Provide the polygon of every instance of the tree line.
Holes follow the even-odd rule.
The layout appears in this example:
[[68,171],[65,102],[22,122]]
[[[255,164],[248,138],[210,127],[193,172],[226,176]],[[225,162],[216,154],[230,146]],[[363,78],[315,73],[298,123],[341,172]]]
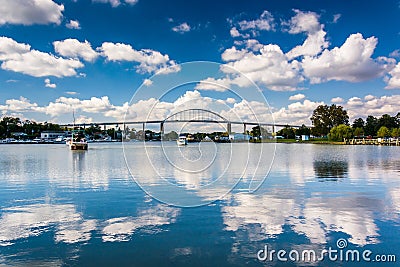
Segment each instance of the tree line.
[[320,105],[314,110],[310,119],[313,125],[310,129],[304,125],[298,129],[294,129],[288,126],[277,132],[277,134],[290,139],[295,137],[295,135],[310,134],[319,137],[328,137],[329,140],[336,141],[343,141],[344,138],[363,137],[371,138],[374,137],[389,137],[398,138],[400,135],[400,112],[393,116],[384,113],[381,117],[375,117],[371,115],[367,116],[366,119],[360,118],[355,119],[350,126],[349,117],[346,110],[343,107],[333,104],[331,105]]
[[38,123],[34,121],[30,120],[21,120],[20,118],[12,117],[6,117],[8,116],[2,118],[0,122],[0,138],[7,138],[14,137],[13,134],[19,133],[23,133],[29,138],[34,138],[40,136],[40,133],[44,131],[62,131],[61,127],[57,124],[49,123],[46,122],[42,123]]

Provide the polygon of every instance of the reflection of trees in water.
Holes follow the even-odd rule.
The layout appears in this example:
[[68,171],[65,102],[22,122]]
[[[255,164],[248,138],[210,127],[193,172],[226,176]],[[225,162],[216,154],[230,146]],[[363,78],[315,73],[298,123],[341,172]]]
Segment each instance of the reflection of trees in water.
[[339,178],[345,178],[348,172],[348,162],[346,161],[314,161],[313,164],[314,171],[316,177],[324,180],[335,181],[339,180],[337,179]]
[[399,172],[400,172],[400,162],[399,160],[391,159],[384,159],[382,160],[373,162],[369,162],[369,167],[371,167],[371,166],[375,169],[388,171]]

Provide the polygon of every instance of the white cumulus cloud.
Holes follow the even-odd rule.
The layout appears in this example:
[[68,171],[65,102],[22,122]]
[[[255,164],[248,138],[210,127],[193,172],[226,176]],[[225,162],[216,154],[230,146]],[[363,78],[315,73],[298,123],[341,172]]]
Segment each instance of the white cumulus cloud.
[[171,72],[175,72],[180,70],[179,66],[172,60],[170,60],[168,55],[164,55],[159,52],[150,49],[146,49],[136,50],[132,46],[128,44],[118,43],[104,42],[101,47],[97,48],[97,49],[107,60],[112,61],[124,61],[140,63],[137,67],[137,72],[142,73],[153,73],[159,71],[163,71],[159,73],[167,74]]
[[344,102],[344,99],[340,97],[334,97],[336,98],[332,98],[331,101],[331,102],[335,104],[339,104]]
[[0,37],[0,61],[2,61],[1,68],[7,70],[21,73],[37,77],[54,76],[56,77],[73,76],[77,75],[76,69],[81,68],[84,66],[79,60],[73,59],[67,59],[59,57],[46,53],[31,49],[30,45],[19,43],[12,39],[7,37]]
[[113,7],[118,7],[121,3],[121,1],[119,0],[93,0],[93,2],[100,3],[108,3]]
[[140,1],[136,0],[125,0],[125,4],[126,3],[130,5],[134,5],[138,3]]
[[145,79],[143,82],[143,85],[147,86],[151,86],[153,83],[153,81],[149,79]]
[[319,17],[316,13],[312,12],[303,12],[295,9],[296,15],[286,24],[290,26],[289,33],[294,34],[302,33],[303,32],[307,33],[307,37],[303,44],[295,47],[286,54],[290,58],[294,58],[299,56],[303,56],[307,55],[312,56],[316,55],[322,51],[322,49],[327,48],[329,44],[325,39],[326,33],[323,29],[324,25],[320,24]]
[[33,50],[29,52],[22,54],[19,58],[7,60],[2,62],[1,67],[2,69],[21,73],[29,75],[36,77],[53,76],[58,77],[73,76],[77,75],[76,69],[84,66],[79,60],[71,59],[67,59],[56,57],[50,54],[41,52],[39,51]]
[[4,37],[0,37],[0,61],[10,60],[11,59],[18,58],[21,54],[29,52],[31,48],[30,45],[26,44],[19,43],[12,39],[13,38]]
[[108,3],[114,8],[119,6],[123,3],[130,5],[132,5],[132,6],[138,3],[138,0],[123,0],[125,1],[119,0],[92,0],[92,2],[99,3],[103,3],[108,4]]
[[51,83],[50,79],[46,78],[44,81],[45,83],[45,87],[51,88],[55,88],[58,86],[54,83]]
[[36,103],[31,103],[29,99],[26,98],[21,96],[19,99],[9,99],[5,101],[5,105],[3,106],[2,107],[3,110],[6,110],[12,113],[15,112],[28,112],[38,107],[38,104]]
[[91,44],[87,41],[81,42],[76,39],[66,39],[62,41],[57,41],[53,42],[54,48],[56,52],[62,56],[67,57],[79,58],[78,57],[85,59],[84,60],[92,62],[93,61],[98,57],[98,53],[94,50],[92,49]]
[[241,36],[240,32],[238,31],[236,27],[232,27],[230,31],[230,35],[233,37],[237,37]]
[[[221,55],[222,60],[227,62],[221,69],[227,76],[207,79],[196,88],[204,90],[220,90],[224,87],[234,84],[244,87],[249,85],[244,79],[239,79],[224,71],[224,66],[229,66],[243,73],[261,87],[279,91],[292,91],[304,88],[300,85],[304,82],[314,84],[334,80],[339,81],[360,82],[382,77],[387,84],[386,89],[400,88],[400,65],[396,65],[396,59],[382,56],[372,57],[379,40],[375,37],[364,38],[361,33],[351,34],[341,46],[329,48],[330,44],[326,39],[327,34],[324,29],[324,24],[319,23],[320,16],[314,12],[294,10],[295,14],[289,21],[282,22],[282,26],[290,34],[306,34],[306,38],[303,43],[294,47],[285,53],[279,45],[269,43],[263,45],[256,39],[235,40],[233,46],[224,50]],[[241,26],[228,19],[231,26],[230,33],[233,38],[243,36],[242,30],[258,28],[256,22],[242,21]],[[394,57],[399,53],[395,50],[390,56]],[[265,13],[264,17],[273,18],[271,14]],[[333,17],[337,21],[340,17],[339,13]],[[210,83],[217,83],[222,86],[215,86]]]
[[61,23],[63,16],[64,6],[58,4],[51,0],[0,0],[0,25],[7,24],[20,24],[24,25],[43,24],[51,24],[53,23],[58,25]]
[[182,34],[190,31],[191,30],[191,26],[187,23],[185,22],[183,23],[182,23],[172,28],[173,31],[176,32],[180,33]]
[[311,79],[311,82],[316,83],[333,80],[343,81],[358,82],[367,80],[382,76],[383,75],[394,67],[394,60],[389,58],[381,57],[374,59],[371,57],[374,51],[378,41],[376,37],[370,37],[366,39],[359,33],[350,35],[341,47],[336,47],[330,50],[326,49],[318,56],[305,56],[302,62],[305,75]]
[[290,104],[286,107],[283,107],[278,110],[273,112],[273,116],[276,123],[284,124],[299,125],[305,124],[306,125],[311,125],[310,118],[314,109],[319,105],[325,104],[322,102],[315,102],[307,99],[302,102],[295,102]]
[[379,97],[371,95],[367,95],[362,99],[358,97],[353,97],[347,100],[343,105],[346,110],[347,110],[351,121],[359,117],[364,118],[368,115],[372,115],[378,117],[384,114],[389,114],[393,116],[399,112],[400,95],[396,95],[384,96]]
[[66,25],[67,28],[72,29],[81,29],[79,21],[75,20],[70,20]]
[[[222,55],[224,60],[229,61],[225,65],[231,68],[223,68],[221,69],[229,74],[232,68],[244,74],[255,83],[270,90],[283,91],[292,91],[297,89],[298,84],[304,80],[300,72],[301,70],[301,66],[299,62],[295,60],[289,61],[287,57],[278,45],[269,44],[267,45],[260,45],[252,49],[257,51],[239,50],[235,48],[226,49]],[[250,85],[248,79],[233,79],[229,82],[232,84],[236,84],[243,87]]]
[[284,23],[284,24],[289,26],[289,33],[294,34],[302,33],[303,32],[307,32],[311,33],[319,31],[321,28],[320,22],[319,21],[319,17],[316,13],[312,12],[303,12],[299,10],[293,10],[296,14],[288,23]]
[[289,100],[292,101],[298,101],[304,99],[306,96],[303,94],[295,94],[297,95],[293,95],[289,97]]
[[227,49],[223,52],[221,56],[223,61],[233,61],[242,59],[242,58],[249,52],[245,49],[238,50],[235,46],[232,47]]
[[260,30],[269,31],[274,30],[275,24],[273,15],[268,11],[266,9],[260,16],[258,19],[254,20],[243,20],[239,22],[238,23],[240,30],[243,31],[252,29],[253,30]]
[[399,89],[400,87],[400,61],[393,70],[392,70],[388,73],[389,75],[387,78],[386,76],[387,86],[384,88],[389,89]]

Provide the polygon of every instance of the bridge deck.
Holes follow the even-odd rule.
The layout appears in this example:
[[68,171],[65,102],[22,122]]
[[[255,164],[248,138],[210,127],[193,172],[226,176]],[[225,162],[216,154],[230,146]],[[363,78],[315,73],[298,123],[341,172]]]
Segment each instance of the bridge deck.
[[[229,123],[232,124],[247,125],[251,125],[258,126],[256,125],[265,126],[285,127],[287,126],[295,128],[299,128],[302,126],[297,125],[279,124],[260,122],[233,121],[229,121],[203,120],[198,120],[194,119],[192,120],[161,120],[139,121],[116,122],[110,122],[88,123],[84,123],[74,124],[78,127],[81,127],[93,125],[101,125],[105,126],[110,125],[122,125],[145,124],[150,124],[173,123],[185,122],[202,123],[214,123],[225,124]],[[72,124],[58,124],[62,127],[71,127],[75,126]]]

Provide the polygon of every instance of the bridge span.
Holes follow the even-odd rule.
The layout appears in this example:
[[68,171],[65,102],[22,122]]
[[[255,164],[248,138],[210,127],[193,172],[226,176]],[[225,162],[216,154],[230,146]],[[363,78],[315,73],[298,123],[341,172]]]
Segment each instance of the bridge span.
[[272,132],[275,132],[275,127],[287,127],[299,128],[302,126],[296,125],[292,125],[267,122],[241,121],[231,121],[225,118],[219,114],[215,112],[203,109],[187,109],[175,113],[169,116],[163,120],[146,120],[130,121],[108,122],[88,123],[62,124],[58,124],[62,127],[79,127],[86,128],[86,126],[96,125],[103,126],[105,130],[107,126],[114,125],[118,126],[122,124],[124,131],[128,125],[142,125],[142,130],[145,131],[146,125],[153,124],[159,124],[161,134],[165,133],[164,132],[164,123],[214,123],[222,125],[226,125],[226,129],[229,134],[232,132],[232,125],[243,125],[243,132],[245,133],[248,126],[272,127]]

